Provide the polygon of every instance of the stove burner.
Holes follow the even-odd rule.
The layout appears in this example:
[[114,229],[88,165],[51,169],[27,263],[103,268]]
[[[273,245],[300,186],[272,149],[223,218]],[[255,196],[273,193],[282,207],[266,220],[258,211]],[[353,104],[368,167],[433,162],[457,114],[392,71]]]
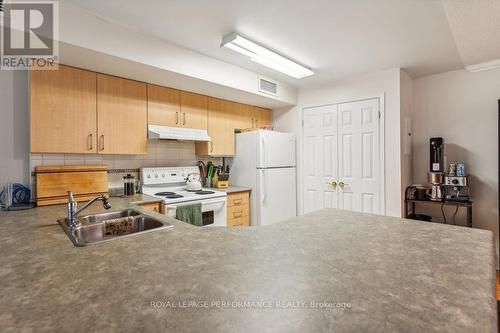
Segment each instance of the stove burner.
[[202,195],[206,195],[215,193],[216,192],[205,190],[202,190],[194,192],[196,194]]
[[176,194],[168,194],[170,195],[166,195],[165,198],[169,199],[182,198],[183,196],[184,195]]
[[175,192],[159,192],[157,193],[156,193],[153,195],[162,196],[175,195]]

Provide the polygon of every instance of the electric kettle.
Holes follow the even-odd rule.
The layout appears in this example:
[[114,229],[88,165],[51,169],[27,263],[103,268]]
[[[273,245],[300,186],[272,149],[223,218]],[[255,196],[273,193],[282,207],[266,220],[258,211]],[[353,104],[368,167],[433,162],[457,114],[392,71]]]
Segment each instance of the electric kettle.
[[432,202],[433,201],[442,201],[444,197],[444,189],[442,185],[438,184],[434,184],[432,185],[426,189],[426,194]]
[[186,179],[186,190],[189,191],[198,191],[202,189],[202,187],[200,179],[200,174],[198,173],[189,173]]

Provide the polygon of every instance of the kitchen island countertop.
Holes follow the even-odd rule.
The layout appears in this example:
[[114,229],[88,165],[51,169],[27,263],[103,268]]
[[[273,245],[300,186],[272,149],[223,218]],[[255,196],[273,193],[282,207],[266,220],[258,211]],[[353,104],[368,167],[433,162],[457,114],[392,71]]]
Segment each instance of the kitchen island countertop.
[[[487,231],[329,209],[307,214],[288,221],[264,227],[232,228],[217,227],[199,228],[153,212],[143,211],[174,225],[173,229],[149,233],[82,248],[75,247],[55,221],[66,213],[66,206],[59,205],[14,212],[0,212],[0,326],[3,332],[203,332],[317,332],[324,331],[347,332],[496,332],[495,270],[493,236]],[[110,198],[113,209],[121,209],[136,203],[156,202],[154,198],[137,195],[129,198]],[[101,205],[95,204],[85,212],[93,213],[103,210]]]

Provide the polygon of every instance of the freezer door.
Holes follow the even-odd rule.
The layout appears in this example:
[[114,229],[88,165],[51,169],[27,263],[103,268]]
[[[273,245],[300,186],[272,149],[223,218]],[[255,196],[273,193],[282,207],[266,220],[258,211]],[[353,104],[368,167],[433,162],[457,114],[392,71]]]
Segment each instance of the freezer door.
[[257,219],[255,225],[268,225],[292,218],[296,216],[296,187],[295,168],[270,169],[259,169],[257,172],[257,189],[256,193]]
[[258,149],[257,156],[257,168],[292,167],[296,165],[295,158],[295,135],[291,134],[272,131],[260,130],[257,136],[257,145]]

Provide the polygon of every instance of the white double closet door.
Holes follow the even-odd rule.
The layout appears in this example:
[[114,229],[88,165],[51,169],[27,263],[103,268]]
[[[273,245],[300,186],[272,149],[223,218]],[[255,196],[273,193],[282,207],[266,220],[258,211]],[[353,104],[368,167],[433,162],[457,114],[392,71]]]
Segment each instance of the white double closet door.
[[338,208],[362,212],[379,214],[383,212],[381,204],[382,191],[380,169],[380,158],[379,98],[305,109],[303,114],[304,164],[304,213],[326,208]]

